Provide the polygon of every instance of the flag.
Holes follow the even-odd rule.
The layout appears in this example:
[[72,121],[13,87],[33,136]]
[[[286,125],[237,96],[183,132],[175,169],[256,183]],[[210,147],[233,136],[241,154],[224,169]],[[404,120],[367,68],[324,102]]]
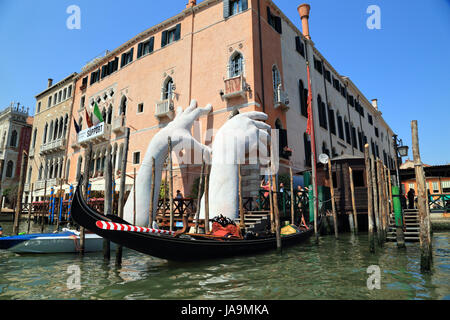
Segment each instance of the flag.
[[95,101],[95,105],[93,113],[94,116],[92,120],[93,120],[93,124],[96,125],[99,123],[105,122],[99,108],[96,102]]
[[90,128],[93,126],[93,125],[91,120],[87,111],[87,109],[85,109],[86,122],[89,129]]
[[80,128],[78,124],[74,118],[73,121],[74,119],[74,124],[77,135],[80,131]]
[[306,133],[311,136],[313,132],[313,119],[312,100],[312,94],[311,85],[310,72],[309,63],[307,66],[308,87],[308,97],[307,104],[308,108],[307,110],[308,116]]

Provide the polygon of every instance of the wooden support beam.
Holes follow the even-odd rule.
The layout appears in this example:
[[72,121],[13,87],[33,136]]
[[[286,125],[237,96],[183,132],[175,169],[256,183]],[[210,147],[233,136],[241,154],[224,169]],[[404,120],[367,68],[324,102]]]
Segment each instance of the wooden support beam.
[[376,229],[377,233],[378,243],[381,244],[381,229],[379,211],[379,197],[377,188],[376,169],[376,162],[373,156],[373,155],[370,156],[371,168],[371,176],[372,180],[373,198],[374,210]]
[[17,235],[19,232],[20,217],[22,209],[22,200],[26,175],[26,171],[28,160],[28,154],[24,151],[23,150],[22,156],[21,169],[18,189],[16,206],[15,211],[15,217],[14,222],[13,233]]
[[336,208],[335,199],[334,186],[332,174],[332,168],[331,161],[332,160],[328,159],[328,170],[330,185],[331,198],[332,208],[333,219],[334,227],[335,238],[338,239],[338,224]]
[[[129,146],[130,128],[127,127],[125,130],[125,138],[123,152],[121,167],[120,186],[119,196],[118,203],[118,216],[123,219],[123,214],[125,201],[124,200],[125,196],[126,182],[126,174],[128,154]],[[116,245],[116,258],[115,262],[116,266],[121,266],[122,262],[122,255],[123,247],[120,245]]]
[[420,219],[420,240],[421,262],[421,272],[430,272],[432,267],[432,252],[431,229],[430,216],[427,198],[426,181],[423,165],[421,158],[419,145],[418,124],[416,120],[411,122],[412,140],[414,161],[416,180],[418,191],[418,207]]
[[205,186],[205,226],[204,231],[205,229],[205,234],[209,234],[209,225],[210,221],[209,208],[209,180],[211,165],[207,164],[209,165],[206,165]]
[[28,223],[27,232],[28,234],[30,233],[31,217],[31,213],[33,205],[33,197],[34,185],[35,184],[31,183],[30,196],[28,203],[29,201]]
[[154,202],[156,177],[155,176],[156,170],[155,166],[156,166],[154,157],[152,157],[152,174],[151,185],[150,200],[149,213],[149,217],[148,228],[152,228],[153,222],[154,221],[153,214]]
[[384,192],[382,171],[381,162],[378,158],[376,162],[377,166],[377,179],[379,195],[379,212],[380,216],[381,234],[381,243],[384,243],[385,239],[386,222],[385,219],[385,209]]
[[364,153],[365,157],[365,172],[367,188],[368,200],[368,221],[369,243],[369,249],[371,253],[375,253],[374,236],[373,210],[373,187],[371,171],[371,160],[369,154],[369,146],[370,145],[366,144]]
[[195,222],[195,232],[198,233],[199,233],[199,229],[198,231],[199,226],[199,222],[201,206],[201,202],[203,185],[204,177],[205,166],[205,162],[204,160],[202,161],[201,172],[199,182],[198,192],[197,199],[197,204]]
[[47,180],[45,180],[44,183],[44,202],[43,211],[41,213],[41,233],[45,232],[44,231],[45,215],[46,212],[45,207],[46,207],[45,204],[47,200],[47,194],[46,196],[47,186]]
[[355,192],[353,174],[353,170],[350,166],[349,168],[350,184],[351,193],[352,205],[353,212],[354,230],[352,230],[356,233],[358,233],[358,226],[357,213],[355,197]]
[[174,215],[174,207],[173,186],[173,170],[172,149],[172,142],[170,136],[168,139],[168,149],[169,169],[169,186],[170,216],[170,231],[173,231]]
[[274,187],[273,204],[274,208],[275,224],[275,230],[276,236],[277,250],[281,251],[281,241],[280,224],[280,220],[277,195],[278,195],[278,188],[276,182],[276,178],[274,174],[272,177],[272,183]]

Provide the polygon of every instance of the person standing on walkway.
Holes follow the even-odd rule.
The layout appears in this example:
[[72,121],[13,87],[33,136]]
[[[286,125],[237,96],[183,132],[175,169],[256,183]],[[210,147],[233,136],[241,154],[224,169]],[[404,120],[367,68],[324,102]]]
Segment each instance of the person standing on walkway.
[[409,207],[407,208],[411,209],[414,209],[415,207],[415,191],[414,189],[410,189],[408,192],[407,196],[408,198]]

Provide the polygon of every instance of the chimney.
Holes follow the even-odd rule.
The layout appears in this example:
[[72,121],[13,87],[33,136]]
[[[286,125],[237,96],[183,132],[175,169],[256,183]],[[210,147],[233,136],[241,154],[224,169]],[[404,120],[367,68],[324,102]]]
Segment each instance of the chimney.
[[372,99],[372,104],[375,109],[378,110],[378,100],[376,99]]
[[48,88],[50,88],[52,86],[53,80],[54,79],[49,78],[48,81]]
[[195,6],[196,6],[196,0],[189,0],[189,2],[186,6],[186,8],[191,8]]
[[309,32],[309,21],[310,5],[306,4],[302,4],[298,7],[298,11],[302,22],[302,28],[303,34],[307,39],[311,40],[311,38]]

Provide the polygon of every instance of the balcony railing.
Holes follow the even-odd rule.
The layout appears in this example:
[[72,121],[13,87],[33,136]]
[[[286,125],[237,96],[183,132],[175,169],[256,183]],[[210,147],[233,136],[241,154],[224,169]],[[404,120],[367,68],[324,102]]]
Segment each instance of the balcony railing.
[[283,91],[280,84],[277,90],[274,91],[274,107],[275,109],[279,108],[283,110],[288,110],[289,108],[289,98],[287,92]]
[[113,120],[112,129],[114,133],[121,133],[125,132],[126,124],[126,118],[124,114],[121,115],[117,117]]
[[223,96],[223,98],[228,100],[229,99],[236,97],[241,97],[245,98],[246,93],[245,90],[245,81],[242,74],[238,76],[225,79],[224,78],[225,90]]
[[[65,149],[66,139],[64,138],[60,138],[55,140],[44,144],[40,146],[40,154],[47,154]],[[34,153],[34,148],[33,150],[33,155]],[[31,155],[31,151],[30,149],[30,153]]]
[[158,102],[156,104],[155,112],[155,116],[158,118],[168,117],[171,119],[173,118],[174,112],[173,100],[169,98]]

